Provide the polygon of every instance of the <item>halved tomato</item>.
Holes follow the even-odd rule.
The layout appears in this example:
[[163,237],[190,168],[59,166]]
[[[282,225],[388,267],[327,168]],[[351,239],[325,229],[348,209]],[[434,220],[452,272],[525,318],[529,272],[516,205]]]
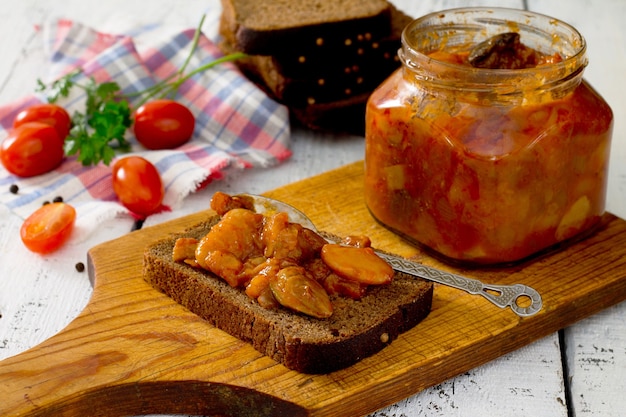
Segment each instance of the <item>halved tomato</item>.
[[61,202],[57,202],[44,205],[38,209],[25,220],[20,229],[20,236],[25,246],[31,251],[43,254],[53,252],[62,246],[70,236],[73,229],[76,217],[76,211],[71,205]]

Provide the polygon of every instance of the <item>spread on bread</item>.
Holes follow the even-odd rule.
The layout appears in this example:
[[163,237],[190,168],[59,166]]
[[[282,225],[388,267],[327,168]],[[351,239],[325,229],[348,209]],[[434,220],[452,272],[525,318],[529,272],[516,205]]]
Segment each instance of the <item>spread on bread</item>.
[[319,234],[297,223],[291,223],[286,212],[275,212],[268,215],[254,212],[254,203],[249,197],[233,196],[218,192],[211,201],[211,208],[222,217],[201,239],[182,237],[177,239],[172,252],[173,260],[210,271],[225,281],[232,287],[241,289],[263,307],[271,309],[280,306],[320,319],[327,318],[333,314],[332,296],[339,296],[360,299],[371,285],[383,285],[391,283],[394,273],[392,267],[374,252],[367,237],[359,236],[348,237],[337,243],[330,243]]
[[[358,299],[336,293],[340,291],[361,291],[363,284],[342,278],[339,270],[329,276],[336,280],[335,295],[329,294],[333,310],[329,317],[321,319],[282,307],[266,308],[246,293],[246,287],[237,288],[195,264],[195,245],[184,244],[185,240],[199,242],[223,219],[214,211],[203,220],[179,232],[148,243],[144,251],[143,276],[150,285],[213,326],[237,338],[268,357],[294,371],[313,374],[327,373],[353,365],[389,346],[401,334],[412,329],[430,313],[433,296],[433,283],[422,279],[395,271],[391,283],[380,285],[368,285],[366,290]],[[347,247],[325,246],[327,259],[341,259],[341,267],[349,269],[351,256],[337,255],[334,250],[349,251],[360,245],[369,246],[368,240],[354,236]],[[295,266],[291,268],[284,268],[276,283],[282,301],[288,303],[290,293],[281,289],[289,277],[301,279],[305,274]],[[231,204],[228,212],[241,209],[237,197],[224,199]],[[184,259],[190,259],[192,265],[184,261],[175,261],[172,255],[177,241],[180,245],[176,252]],[[338,243],[343,239],[320,231],[318,234]],[[263,285],[248,290],[262,293]],[[265,215],[279,211],[270,206]],[[318,260],[315,265],[330,268]],[[292,289],[299,285],[288,284]],[[239,359],[234,355],[233,364]],[[213,197],[219,199],[222,194]]]

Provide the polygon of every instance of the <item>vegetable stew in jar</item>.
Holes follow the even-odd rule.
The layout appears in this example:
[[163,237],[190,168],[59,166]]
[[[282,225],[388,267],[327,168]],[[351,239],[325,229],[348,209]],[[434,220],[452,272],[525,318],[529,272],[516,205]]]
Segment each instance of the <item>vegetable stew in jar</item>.
[[473,264],[498,264],[519,261],[591,229],[604,214],[610,144],[613,122],[612,110],[582,77],[587,61],[585,40],[574,27],[552,18],[522,10],[483,8],[449,10],[428,15],[414,21],[405,28],[399,53],[403,65],[370,96],[366,112],[365,201],[373,216],[384,225],[412,241],[424,245],[448,260]]

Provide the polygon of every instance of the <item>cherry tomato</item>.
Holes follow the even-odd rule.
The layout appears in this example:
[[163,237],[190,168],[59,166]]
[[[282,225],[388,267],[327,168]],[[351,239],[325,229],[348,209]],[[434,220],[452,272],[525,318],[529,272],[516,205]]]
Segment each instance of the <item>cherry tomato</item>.
[[137,139],[142,145],[149,149],[172,149],[182,145],[190,140],[194,131],[195,123],[195,119],[191,111],[185,106],[173,100],[162,99],[149,102],[139,107],[135,113],[134,124],[134,132]]
[[55,129],[50,125],[38,122],[27,122],[11,130],[0,146],[0,159],[7,170],[15,175],[23,177],[31,177],[48,172],[60,165],[64,156],[63,141],[59,137]]
[[164,195],[164,189],[160,175],[154,165],[144,158],[137,156],[130,156],[117,160],[114,165],[112,173],[113,177],[113,188],[120,202],[131,211],[140,216],[144,217],[154,213],[160,208]]
[[19,113],[14,120],[13,127],[19,127],[19,126],[29,122],[39,122],[51,125],[56,129],[60,139],[65,140],[69,133],[71,126],[71,119],[69,113],[62,107],[55,104],[45,103],[32,105]]
[[51,252],[62,246],[70,236],[73,229],[76,217],[76,211],[71,205],[61,202],[44,205],[38,209],[25,220],[20,229],[20,236],[25,246],[31,251],[43,254]]

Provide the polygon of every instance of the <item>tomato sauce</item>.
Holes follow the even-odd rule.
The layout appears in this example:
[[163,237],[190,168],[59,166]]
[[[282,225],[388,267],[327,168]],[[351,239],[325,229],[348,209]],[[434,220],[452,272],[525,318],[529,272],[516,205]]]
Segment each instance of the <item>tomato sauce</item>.
[[[546,91],[540,87],[520,94],[522,98],[488,100],[470,89],[429,87],[417,81],[415,71],[405,66],[396,72],[371,95],[366,114],[365,198],[368,208],[378,221],[400,234],[433,250],[451,260],[482,264],[506,263],[520,260],[588,230],[598,222],[605,209],[607,174],[613,116],[610,107],[579,75],[579,80],[560,92]],[[434,51],[422,58],[441,60],[475,72],[467,63],[468,50],[457,49],[451,52]],[[542,65],[549,66],[560,62],[550,53]],[[519,79],[533,76],[532,70],[524,70]]]

